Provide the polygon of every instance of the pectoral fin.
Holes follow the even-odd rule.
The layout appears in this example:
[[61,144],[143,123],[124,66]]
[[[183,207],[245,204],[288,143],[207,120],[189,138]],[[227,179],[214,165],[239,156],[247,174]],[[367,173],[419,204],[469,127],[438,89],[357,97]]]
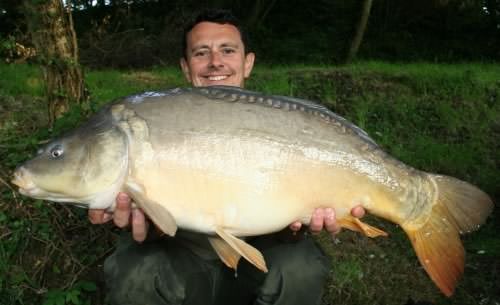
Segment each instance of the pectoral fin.
[[[220,228],[216,228],[216,232],[228,245],[231,248],[237,253],[242,256],[247,260],[254,265],[259,269],[267,273],[268,271],[264,258],[261,252],[255,248],[244,241],[236,237]],[[232,264],[234,259],[236,256],[234,254],[230,254],[229,257],[221,258],[229,267],[228,262]],[[220,255],[216,248],[217,253]]]
[[342,227],[350,230],[359,232],[363,233],[367,236],[369,237],[388,236],[388,234],[384,231],[363,222],[357,218],[352,216],[347,216],[343,218],[338,220],[338,222],[341,226]]
[[208,237],[209,241],[221,260],[229,267],[236,270],[238,262],[241,257],[241,255],[225,241],[219,237]]
[[125,190],[131,197],[134,201],[151,219],[163,232],[171,236],[174,236],[177,230],[177,226],[175,220],[168,210],[163,206],[151,200],[146,197],[143,187],[136,183],[129,180],[125,185]]

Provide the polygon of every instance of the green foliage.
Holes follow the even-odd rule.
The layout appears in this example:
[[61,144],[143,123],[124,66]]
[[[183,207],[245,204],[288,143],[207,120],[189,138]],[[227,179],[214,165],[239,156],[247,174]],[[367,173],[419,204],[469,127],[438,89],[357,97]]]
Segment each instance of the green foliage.
[[15,51],[15,41],[14,37],[10,36],[9,36],[5,38],[1,38],[0,36],[0,56],[4,57],[2,58],[7,58],[9,55],[10,54]]
[[162,69],[156,68],[149,71],[117,71],[113,70],[93,71],[86,72],[86,81],[88,88],[91,93],[91,100],[96,107],[117,98],[129,95],[135,93],[150,90],[158,90],[187,85],[179,69],[173,68],[166,68]]
[[332,276],[335,276],[337,280],[335,282],[336,286],[334,287],[338,289],[342,289],[348,286],[358,286],[362,284],[363,277],[363,273],[362,262],[352,256],[350,259],[340,260],[334,264],[334,270],[332,270]]
[[274,67],[273,69],[256,67],[253,72],[253,77],[246,81],[246,87],[251,90],[256,90],[270,94],[294,96],[294,86],[290,83],[289,74],[289,68],[285,67]]
[[5,95],[17,96],[22,95],[28,95],[34,97],[41,97],[44,93],[44,88],[43,81],[41,78],[41,70],[39,67],[25,64],[7,64],[0,61],[0,71],[2,71],[2,77],[0,77],[0,95],[4,96]]
[[57,289],[49,290],[45,296],[44,303],[43,301],[42,305],[90,305],[91,303],[90,299],[86,298],[85,295],[90,292],[93,292],[97,290],[97,286],[93,282],[83,281],[78,282],[72,287],[68,289],[64,290]]

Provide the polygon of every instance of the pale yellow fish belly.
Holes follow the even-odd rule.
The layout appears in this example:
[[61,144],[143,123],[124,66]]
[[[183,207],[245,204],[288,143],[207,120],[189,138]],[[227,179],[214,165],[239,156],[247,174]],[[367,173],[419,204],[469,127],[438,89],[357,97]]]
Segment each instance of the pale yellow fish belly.
[[382,189],[364,176],[357,175],[345,169],[297,161],[278,171],[266,172],[254,167],[241,167],[237,176],[226,174],[222,171],[211,169],[195,169],[164,161],[156,162],[155,166],[144,166],[136,170],[135,179],[145,187],[147,197],[161,204],[173,215],[178,226],[182,228],[209,234],[213,234],[217,226],[236,236],[260,235],[278,231],[298,220],[308,225],[314,209],[318,207],[331,207],[335,209],[337,220],[349,214],[352,207],[361,203],[367,209],[395,210],[393,199]]

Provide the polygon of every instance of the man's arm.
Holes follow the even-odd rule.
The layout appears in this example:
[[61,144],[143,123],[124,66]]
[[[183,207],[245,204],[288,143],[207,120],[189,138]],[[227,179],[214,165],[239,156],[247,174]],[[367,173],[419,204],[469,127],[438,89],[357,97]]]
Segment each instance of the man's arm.
[[[131,207],[131,199],[126,193],[119,193],[116,200],[116,207],[114,213],[107,212],[100,209],[90,209],[88,215],[92,224],[103,224],[113,219],[114,224],[121,228],[125,228],[131,225],[132,235],[137,242],[141,242],[146,239],[149,226],[149,222],[141,209]],[[317,208],[313,213],[309,226],[309,231],[314,234],[320,233],[323,229],[330,233],[332,236],[340,232],[341,228],[336,221],[334,208]],[[365,212],[364,208],[360,206],[356,206],[351,210],[351,214],[355,217],[360,218],[364,216]],[[291,230],[296,232],[301,229],[302,225],[299,221],[292,223],[289,227]]]

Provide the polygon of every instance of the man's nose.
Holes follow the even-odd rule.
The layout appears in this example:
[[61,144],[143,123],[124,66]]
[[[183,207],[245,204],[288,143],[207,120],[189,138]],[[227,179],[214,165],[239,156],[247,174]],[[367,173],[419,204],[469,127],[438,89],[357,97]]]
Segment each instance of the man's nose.
[[213,52],[210,57],[210,60],[209,65],[213,67],[223,67],[224,65],[221,55],[219,52]]

